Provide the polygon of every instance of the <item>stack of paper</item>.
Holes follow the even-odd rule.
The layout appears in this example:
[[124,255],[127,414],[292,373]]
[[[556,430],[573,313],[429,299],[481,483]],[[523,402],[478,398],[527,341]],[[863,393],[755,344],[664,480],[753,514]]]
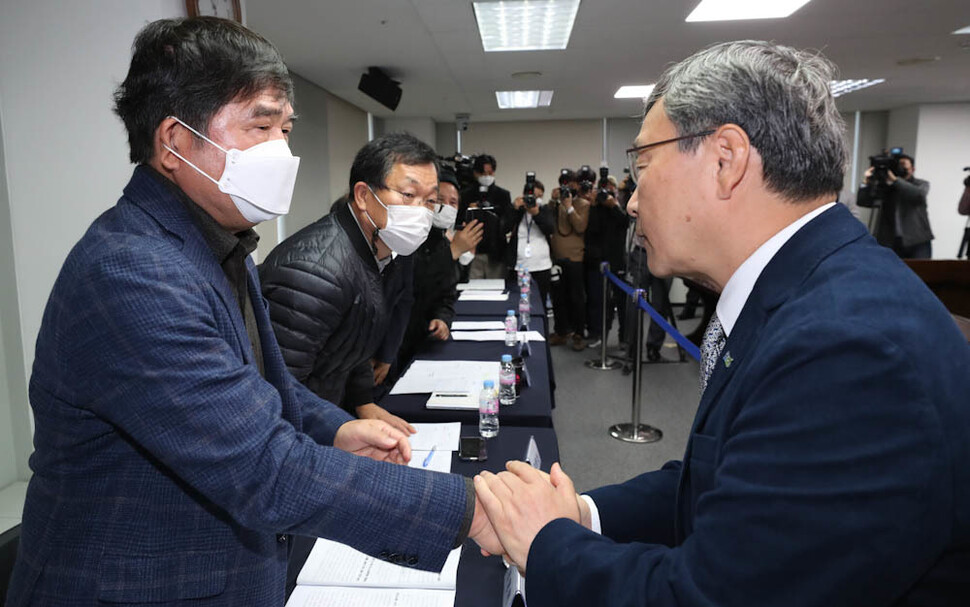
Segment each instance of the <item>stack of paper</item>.
[[500,363],[496,361],[443,361],[415,360],[391,389],[390,394],[417,394],[437,392],[472,393],[476,395],[480,392],[483,380],[492,379],[497,387],[500,368]]
[[505,281],[502,279],[472,279],[466,283],[459,283],[456,288],[459,291],[471,290],[476,291],[505,291]]
[[461,291],[457,301],[509,301],[509,294],[498,291],[470,290]]
[[424,607],[450,607],[454,604],[457,573],[461,547],[452,551],[439,574],[396,565],[364,554],[346,545],[322,538],[317,540],[297,579],[297,585],[287,603],[287,607],[376,607],[386,605]]
[[[452,339],[456,341],[504,341],[505,337],[505,330],[499,330],[453,331],[451,333]],[[545,341],[544,337],[537,331],[520,332],[516,333],[518,342],[529,341]]]
[[504,330],[504,321],[494,320],[496,321],[454,321],[451,327],[451,331],[455,331],[490,330]]

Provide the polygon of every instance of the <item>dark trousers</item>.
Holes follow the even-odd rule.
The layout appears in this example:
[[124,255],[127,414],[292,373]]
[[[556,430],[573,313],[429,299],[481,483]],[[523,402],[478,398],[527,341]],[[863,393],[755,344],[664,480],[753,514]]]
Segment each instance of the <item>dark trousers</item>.
[[932,258],[932,242],[928,241],[907,247],[902,245],[902,241],[898,236],[895,240],[892,248],[901,259],[928,259]]
[[585,322],[585,308],[584,267],[582,262],[575,262],[568,259],[559,259],[554,262],[561,270],[557,279],[552,279],[551,286],[555,323],[555,333],[562,336],[572,333],[583,334]]
[[546,306],[546,302],[550,291],[551,283],[551,270],[539,271],[531,272],[531,276],[536,282],[538,286],[543,306]]
[[[673,316],[669,298],[669,290],[673,279],[656,277],[650,274],[647,263],[645,250],[639,247],[634,247],[629,256],[627,276],[634,288],[648,289],[648,300],[651,306],[666,319],[671,320]],[[636,343],[634,334],[639,307],[634,301],[627,299],[627,319],[626,323],[629,330],[628,353],[631,358],[636,354],[635,347],[641,347]],[[651,319],[646,340],[648,347],[660,349],[665,338],[665,331]]]
[[599,262],[593,263],[586,263],[585,276],[586,274],[586,291],[587,295],[586,304],[586,323],[588,336],[591,341],[595,340],[601,337],[603,329],[602,324],[603,299],[602,292],[602,285],[603,275],[599,268]]

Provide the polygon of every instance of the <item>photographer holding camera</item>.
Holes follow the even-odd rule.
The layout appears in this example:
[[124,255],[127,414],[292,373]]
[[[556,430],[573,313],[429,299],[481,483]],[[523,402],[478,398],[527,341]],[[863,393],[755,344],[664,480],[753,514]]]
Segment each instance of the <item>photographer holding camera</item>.
[[932,247],[931,242],[934,237],[930,227],[927,210],[927,196],[930,186],[929,182],[914,177],[915,164],[912,157],[901,153],[895,153],[890,156],[884,155],[870,158],[872,164],[865,174],[866,180],[859,188],[857,202],[859,206],[880,209],[874,235],[879,244],[893,249],[900,258],[928,259],[932,257]]
[[[625,243],[629,220],[617,199],[617,186],[615,177],[611,177],[607,167],[601,167],[594,197],[593,182],[594,174],[587,165],[580,169],[580,183],[581,197],[585,192],[591,199],[588,224],[585,234],[585,264],[587,300],[587,322],[589,347],[594,348],[600,346],[600,340],[607,337],[618,302],[621,315],[624,308],[622,297],[611,297],[607,302],[603,301],[602,284],[603,276],[599,267],[603,261],[609,262],[612,271],[622,276],[625,270]],[[607,305],[607,326],[603,327],[603,305]],[[610,293],[623,293],[613,288]]]
[[543,204],[544,184],[535,179],[535,172],[528,172],[522,196],[517,197],[513,203],[513,210],[504,232],[511,234],[506,249],[506,263],[510,269],[521,263],[536,281],[544,306],[550,290],[552,259],[549,239],[555,228],[555,220],[551,206]]
[[561,345],[568,342],[573,350],[580,351],[586,348],[586,342],[583,336],[585,325],[585,294],[583,265],[584,253],[584,234],[587,228],[590,204],[588,199],[579,196],[579,186],[576,174],[568,169],[563,169],[559,178],[560,187],[552,191],[554,225],[551,241],[554,265],[552,272],[552,292],[555,321],[555,333],[547,340],[550,346]]
[[487,154],[480,154],[473,159],[473,174],[478,184],[472,184],[461,191],[458,218],[460,222],[467,223],[477,218],[484,226],[484,237],[475,252],[475,257],[470,266],[469,277],[473,279],[507,279],[507,269],[504,261],[506,241],[504,228],[512,209],[511,200],[509,191],[495,185],[495,172],[497,165],[494,157]]

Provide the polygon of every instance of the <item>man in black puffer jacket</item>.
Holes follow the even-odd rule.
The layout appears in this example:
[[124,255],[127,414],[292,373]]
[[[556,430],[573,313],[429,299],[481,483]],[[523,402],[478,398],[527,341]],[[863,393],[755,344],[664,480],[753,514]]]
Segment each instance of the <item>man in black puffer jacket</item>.
[[297,232],[272,251],[260,268],[260,278],[276,336],[290,371],[312,391],[362,418],[379,418],[407,432],[414,432],[412,426],[373,403],[374,375],[371,361],[389,331],[402,331],[402,327],[390,327],[390,314],[399,302],[386,294],[389,285],[411,281],[412,265],[406,258],[424,242],[430,230],[438,183],[436,152],[409,134],[395,133],[373,140],[357,153],[351,171],[348,200],[337,202],[332,213]]

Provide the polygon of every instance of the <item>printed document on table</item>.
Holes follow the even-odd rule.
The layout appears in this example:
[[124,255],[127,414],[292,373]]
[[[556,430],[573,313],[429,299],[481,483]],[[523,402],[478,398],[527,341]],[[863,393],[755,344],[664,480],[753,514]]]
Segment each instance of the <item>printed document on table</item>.
[[451,328],[451,331],[488,330],[504,330],[504,321],[453,321]]
[[[505,337],[505,330],[487,330],[485,331],[451,331],[451,338],[456,341],[504,341]],[[537,331],[530,331],[526,332],[517,332],[517,340],[521,342],[527,337],[529,342],[541,342],[545,340],[541,333]]]
[[412,426],[418,431],[408,438],[413,451],[429,451],[433,448],[439,451],[443,450],[447,452],[459,450],[461,427],[461,422],[450,422],[446,423],[413,423]]
[[365,554],[343,544],[322,538],[318,538],[297,579],[297,585],[318,586],[335,586],[381,588],[392,588],[455,589],[457,572],[461,548],[456,548],[450,553],[441,572],[435,573],[397,565]]
[[466,283],[459,283],[456,287],[458,291],[472,290],[483,291],[505,291],[505,283],[504,279],[472,279]]
[[309,586],[297,585],[286,604],[287,607],[454,607],[456,590],[403,589]]
[[477,394],[481,391],[483,379],[492,379],[497,387],[500,365],[499,361],[444,361],[414,360],[404,374],[395,384],[390,391],[390,395],[405,394],[420,394],[438,392]]
[[467,291],[462,291],[458,298],[458,301],[507,301],[510,299],[508,294],[496,291],[477,291],[465,290]]

